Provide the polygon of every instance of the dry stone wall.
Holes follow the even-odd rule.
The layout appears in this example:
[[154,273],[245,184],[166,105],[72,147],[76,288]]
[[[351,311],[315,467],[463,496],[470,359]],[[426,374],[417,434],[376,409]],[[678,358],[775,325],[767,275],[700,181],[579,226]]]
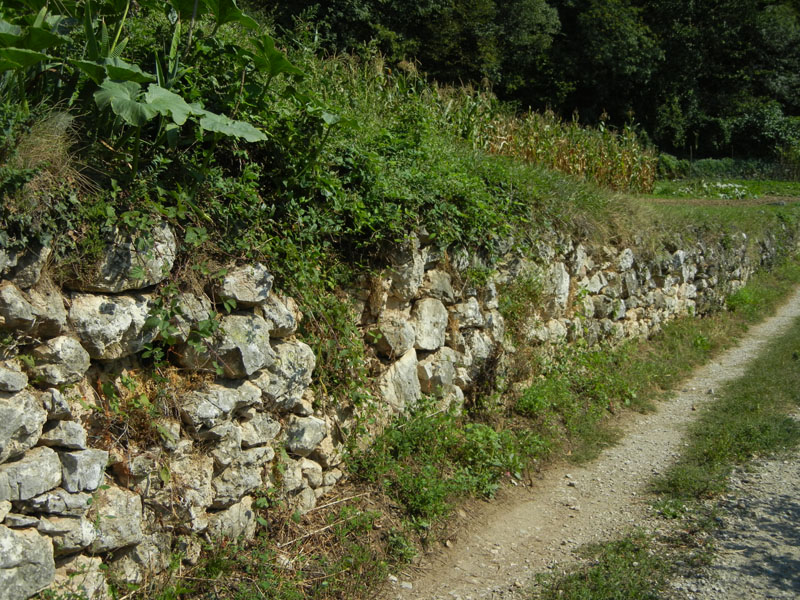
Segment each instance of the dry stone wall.
[[[167,569],[175,552],[191,563],[200,553],[198,538],[253,537],[256,527],[253,499],[268,490],[302,513],[310,510],[343,476],[340,441],[334,434],[349,424],[316,408],[311,386],[316,361],[312,349],[295,334],[302,316],[294,300],[276,292],[267,264],[232,266],[224,277],[202,293],[180,293],[170,302],[169,328],[154,326],[153,317],[165,313],[156,286],[170,278],[176,254],[176,236],[166,223],[153,230],[148,248],[121,233],[112,239],[92,276],[59,290],[47,279],[48,248],[38,248],[19,256],[0,251],[0,323],[5,339],[0,367],[0,600],[25,599],[48,587],[80,593],[89,598],[108,598],[105,573],[131,583],[142,583],[151,572]],[[375,409],[386,418],[409,409],[425,394],[457,409],[481,375],[482,366],[502,348],[514,352],[499,308],[502,292],[524,282],[536,293],[515,337],[519,345],[557,344],[582,338],[591,343],[650,335],[673,317],[714,311],[757,270],[796,248],[797,232],[785,227],[754,241],[741,234],[716,240],[680,236],[656,249],[597,247],[554,235],[525,252],[510,251],[491,267],[464,251],[445,252],[420,236],[411,236],[403,249],[394,253],[385,271],[351,292],[352,304],[373,357]],[[166,334],[172,338],[173,360],[187,372],[213,372],[172,399],[175,413],[153,415],[159,437],[121,447],[108,432],[98,428],[97,411],[114,409],[101,401],[101,380],[122,393],[145,347]],[[212,310],[223,313],[218,328],[197,339]],[[484,274],[481,285],[471,284],[475,272]]]

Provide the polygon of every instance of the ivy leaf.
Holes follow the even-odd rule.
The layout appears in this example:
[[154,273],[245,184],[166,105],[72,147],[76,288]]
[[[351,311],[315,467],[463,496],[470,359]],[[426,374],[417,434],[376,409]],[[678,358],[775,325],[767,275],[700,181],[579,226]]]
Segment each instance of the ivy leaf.
[[129,124],[138,127],[143,125],[157,114],[156,110],[144,103],[137,101],[141,89],[139,84],[131,81],[119,82],[112,81],[107,79],[101,84],[100,89],[94,95],[95,101],[99,108],[104,109],[110,106],[114,113]]

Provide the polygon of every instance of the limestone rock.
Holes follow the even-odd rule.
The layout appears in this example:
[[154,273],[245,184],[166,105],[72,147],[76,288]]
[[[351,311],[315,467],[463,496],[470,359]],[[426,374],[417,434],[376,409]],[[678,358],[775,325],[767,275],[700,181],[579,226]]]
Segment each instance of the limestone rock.
[[3,521],[10,512],[12,510],[12,506],[11,502],[7,500],[2,500],[4,501],[0,501],[0,523],[4,522]]
[[222,318],[218,332],[207,343],[207,349],[199,351],[192,346],[185,346],[179,359],[183,366],[193,370],[215,370],[215,363],[221,368],[225,377],[232,378],[246,378],[263,368],[272,365],[275,359],[275,355],[270,345],[270,325],[262,318],[252,314],[231,314]]
[[448,322],[448,311],[440,300],[433,298],[425,298],[415,303],[412,313],[412,318],[416,334],[414,346],[417,350],[424,350],[433,351],[443,346],[445,342],[445,334]]
[[189,293],[180,293],[175,300],[175,314],[171,321],[174,328],[173,335],[177,343],[185,343],[189,338],[193,330],[196,330],[197,324],[208,319],[213,310],[212,302],[204,295],[197,295]]
[[253,498],[246,495],[241,501],[222,511],[212,514],[209,518],[208,533],[215,538],[225,538],[233,540],[241,538],[247,540],[254,538],[256,527],[255,513],[252,508]]
[[413,326],[403,314],[388,314],[384,313],[376,324],[367,334],[367,339],[381,355],[391,358],[400,356],[414,346],[416,333]]
[[419,361],[417,368],[421,391],[426,394],[442,397],[453,385],[458,360],[457,353],[449,347],[443,347],[438,351]]
[[169,568],[172,556],[170,545],[172,537],[167,533],[161,532],[146,535],[140,543],[115,555],[113,562],[109,565],[116,578],[123,579],[126,583],[137,585],[144,582],[153,574],[161,573]]
[[543,285],[543,289],[546,299],[545,308],[549,316],[561,316],[566,309],[569,297],[570,285],[570,276],[564,264],[559,262],[553,264],[544,276]]
[[92,600],[111,600],[112,596],[109,592],[106,582],[102,559],[98,557],[90,557],[80,554],[60,559],[55,573],[55,577],[50,588],[56,597],[77,598]]
[[99,487],[103,480],[109,456],[107,451],[92,449],[73,452],[64,452],[60,454],[63,479],[62,486],[69,492],[94,491]]
[[390,366],[380,377],[378,381],[379,392],[384,402],[396,413],[401,413],[409,406],[414,406],[421,396],[420,384],[417,373],[417,357],[415,349],[410,349],[397,361]]
[[425,261],[419,250],[419,244],[417,238],[412,238],[405,248],[394,254],[391,258],[393,265],[389,271],[389,276],[391,280],[390,289],[391,295],[403,301],[409,301],[417,296],[423,281]]
[[139,543],[143,537],[141,526],[143,517],[141,500],[140,495],[112,486],[98,491],[86,517],[96,524],[97,537],[90,546],[92,552],[99,553],[111,551]]
[[215,289],[217,296],[222,299],[231,299],[235,301],[238,307],[252,307],[268,300],[274,278],[267,270],[266,266],[260,263],[255,263],[229,269]]
[[228,418],[232,411],[260,403],[261,391],[252,382],[223,381],[209,384],[202,390],[191,392],[185,395],[181,400],[180,411],[183,421],[193,429],[198,431],[202,428],[211,428],[220,422]]
[[84,517],[52,517],[41,519],[37,528],[39,532],[46,535],[52,539],[56,556],[72,553],[86,548],[94,541],[96,534],[93,523]]
[[454,305],[451,310],[451,315],[459,328],[464,328],[483,327],[485,323],[479,304],[476,298],[470,297],[467,301]]
[[37,447],[26,452],[22,458],[17,461],[0,465],[0,501],[6,500],[17,501],[30,499],[54,488],[60,485],[62,477],[61,463],[56,452],[49,448]]
[[285,411],[292,412],[296,405],[301,402],[304,394],[311,382],[312,374],[316,364],[316,359],[312,350],[307,344],[297,341],[278,341],[273,346],[276,358],[274,362],[267,368],[268,376],[257,378],[254,382],[261,390],[266,398],[278,408]]
[[37,443],[47,416],[46,412],[36,397],[28,391],[24,390],[14,394],[0,394],[0,464],[20,456]]
[[45,383],[53,386],[77,382],[83,377],[90,364],[90,356],[78,341],[71,337],[61,336],[52,339],[34,349],[33,353],[35,364],[33,371],[34,375]]
[[201,531],[207,527],[207,521],[204,510],[212,504],[214,493],[211,483],[214,465],[213,459],[208,456],[193,453],[171,459],[169,466],[169,478],[163,489],[159,490],[155,495],[152,501],[154,506],[170,517],[175,516],[190,529],[197,532]]
[[72,294],[69,317],[82,343],[92,358],[103,360],[116,359],[132,355],[142,350],[146,344],[154,340],[157,334],[157,329],[145,327],[149,315],[151,298],[145,295],[125,296],[115,296],[80,294]]
[[263,484],[263,474],[265,465],[274,458],[274,450],[270,447],[257,447],[242,451],[240,457],[218,475],[212,479],[212,487],[214,491],[214,499],[212,503],[212,508],[223,508],[231,506],[236,503],[247,494],[260,488]]
[[20,289],[12,283],[7,281],[0,284],[0,314],[4,328],[11,329],[20,330],[24,332],[32,332],[36,322],[36,314],[33,307]]
[[260,315],[270,326],[270,335],[274,338],[284,338],[293,335],[297,328],[297,323],[294,313],[288,308],[287,303],[277,295],[273,293],[269,293],[267,299],[256,306],[256,313]]
[[68,329],[68,318],[64,303],[64,299],[59,291],[50,283],[46,285],[41,285],[28,291],[28,297],[35,319],[35,324],[33,330],[34,334],[43,337],[54,337],[62,334]]
[[[18,365],[14,362],[0,362],[0,392],[17,392],[25,388],[28,383],[28,377],[20,370]],[[0,444],[3,436],[0,433]],[[1,457],[0,462],[2,462]]]
[[23,289],[27,289],[33,286],[39,281],[42,271],[48,260],[51,254],[51,249],[47,246],[40,246],[28,249],[23,256],[19,258],[10,280]]
[[630,248],[626,248],[622,250],[617,258],[617,270],[621,272],[627,271],[633,267],[634,263],[634,257],[633,252]]
[[304,457],[310,455],[327,435],[327,427],[325,421],[316,417],[301,417],[293,416],[290,420],[287,430],[287,438],[286,447],[289,452]]
[[173,232],[167,223],[162,222],[154,227],[147,237],[139,235],[134,238],[118,229],[114,233],[112,238],[106,246],[102,258],[92,274],[85,281],[71,282],[71,288],[85,291],[107,293],[117,293],[130,290],[136,290],[154,285],[167,278],[172,268],[176,256],[177,246]]
[[281,428],[280,423],[265,413],[257,412],[253,409],[249,409],[249,414],[247,420],[243,421],[239,424],[241,431],[241,443],[243,448],[249,448],[264,445],[275,439],[280,432]]
[[83,492],[71,493],[62,488],[57,488],[41,495],[32,498],[26,502],[26,506],[36,513],[43,513],[61,516],[80,516],[86,513],[90,506],[91,495]]
[[451,305],[455,300],[454,292],[452,287],[451,276],[447,272],[435,269],[425,272],[422,288],[422,292],[426,295]]
[[35,531],[28,529],[15,531],[0,524],[0,600],[24,600],[49,586],[53,580],[55,573],[54,555],[52,542]]
[[73,419],[72,410],[67,400],[59,390],[55,388],[50,388],[41,394],[41,400],[44,407],[47,412],[47,418],[52,420]]
[[85,430],[79,423],[72,421],[59,420],[51,423],[44,429],[40,438],[40,445],[70,449],[75,450],[83,450],[87,448],[87,435]]
[[300,462],[300,466],[302,474],[310,488],[315,489],[323,485],[323,471],[322,466],[314,461],[304,457]]
[[312,489],[304,486],[298,493],[288,499],[289,507],[301,514],[305,514],[311,510],[316,506],[316,495]]

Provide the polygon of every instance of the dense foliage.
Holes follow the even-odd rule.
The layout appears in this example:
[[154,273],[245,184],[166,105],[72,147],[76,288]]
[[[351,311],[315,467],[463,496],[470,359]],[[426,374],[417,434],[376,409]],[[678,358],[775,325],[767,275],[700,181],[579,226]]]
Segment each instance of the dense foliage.
[[779,158],[798,143],[800,128],[795,118],[800,114],[800,24],[797,1],[712,0],[668,0],[657,2],[634,0],[421,0],[393,4],[376,0],[305,1],[279,4],[273,11],[277,22],[289,28],[302,18],[312,23],[332,49],[350,49],[374,39],[391,60],[417,59],[423,70],[442,82],[473,81],[493,85],[500,95],[536,109],[553,108],[566,116],[577,110],[583,120],[593,123],[604,120],[620,126],[635,119],[662,149],[684,155],[725,156],[735,155]]

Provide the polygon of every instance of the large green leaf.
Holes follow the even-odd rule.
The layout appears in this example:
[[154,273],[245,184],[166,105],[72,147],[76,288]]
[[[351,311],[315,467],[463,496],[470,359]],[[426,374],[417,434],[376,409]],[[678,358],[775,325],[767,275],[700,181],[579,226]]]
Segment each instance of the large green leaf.
[[86,74],[98,85],[106,78],[106,71],[104,66],[98,62],[83,60],[69,59],[67,63],[79,69]]
[[300,76],[304,75],[303,71],[294,65],[279,51],[275,49],[275,40],[268,35],[264,34],[254,40],[255,52],[249,53],[249,57],[253,62],[258,70],[267,74],[271,77],[281,74],[294,75]]
[[150,84],[145,95],[145,100],[149,106],[159,112],[161,115],[171,117],[174,122],[178,125],[183,125],[190,115],[201,116],[207,114],[208,112],[196,105],[190,105],[179,95],[155,84]]
[[231,119],[224,115],[204,111],[204,113],[200,120],[200,126],[205,130],[220,133],[227,136],[241,138],[249,142],[254,142],[266,140],[265,134],[248,123],[241,121]]
[[68,38],[53,33],[47,29],[39,27],[30,27],[24,35],[23,41],[20,45],[27,49],[39,51],[51,48],[66,42]]
[[104,109],[110,106],[113,112],[129,124],[138,127],[143,125],[158,113],[155,109],[138,100],[140,95],[141,87],[138,83],[131,81],[119,82],[107,80],[101,84],[100,88],[94,95],[95,101],[99,108]]
[[245,27],[253,30],[258,29],[259,26],[257,22],[242,12],[237,6],[234,0],[206,0],[206,4],[211,11],[215,18],[216,27],[232,22],[237,22]]
[[7,47],[9,48],[0,48],[0,60],[7,65],[18,65],[6,68],[3,70],[27,68],[45,60],[49,59],[48,55],[30,50],[19,48]]
[[4,20],[0,19],[0,46],[6,47],[9,46],[16,46],[23,37],[22,30],[19,26],[9,23]]
[[141,70],[139,66],[134,64],[128,63],[119,58],[108,58],[101,61],[104,65],[109,78],[118,81],[134,81],[138,83],[148,83],[156,80],[154,76]]

